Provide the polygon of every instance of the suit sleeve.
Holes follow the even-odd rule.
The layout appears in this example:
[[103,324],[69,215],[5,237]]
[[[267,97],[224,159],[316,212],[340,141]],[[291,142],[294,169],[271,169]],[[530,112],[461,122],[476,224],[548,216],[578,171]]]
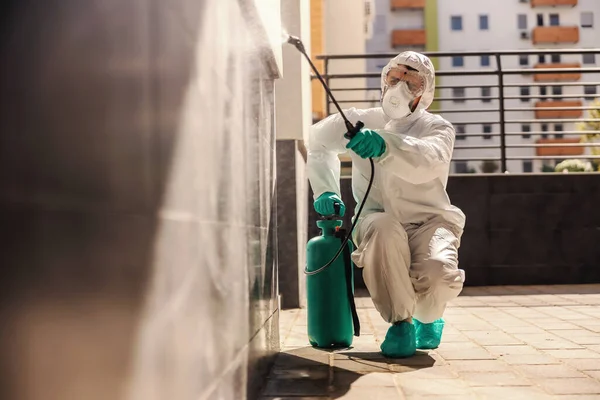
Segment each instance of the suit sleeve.
[[421,184],[432,180],[441,175],[448,167],[451,161],[455,139],[455,131],[451,124],[440,124],[430,128],[427,134],[418,138],[401,134],[385,134],[386,150],[383,155],[379,158],[378,162],[383,168],[404,180],[414,184]]

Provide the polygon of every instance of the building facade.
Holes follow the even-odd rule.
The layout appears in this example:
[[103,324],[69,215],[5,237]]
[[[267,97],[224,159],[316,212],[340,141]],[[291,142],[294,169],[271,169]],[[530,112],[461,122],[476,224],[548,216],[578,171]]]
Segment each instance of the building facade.
[[[407,50],[434,52],[459,52],[533,50],[548,50],[542,54],[501,56],[502,69],[564,68],[597,67],[599,54],[556,54],[553,49],[596,49],[599,37],[600,2],[596,0],[511,0],[507,1],[477,0],[370,0],[364,3],[363,27],[366,53],[392,53]],[[552,168],[560,159],[531,159],[536,156],[568,155],[575,157],[583,153],[585,149],[574,147],[537,147],[528,145],[548,143],[556,144],[578,142],[580,135],[573,120],[587,116],[587,108],[597,95],[600,73],[561,73],[557,74],[515,74],[504,77],[505,115],[508,122],[505,126],[508,162],[507,172],[541,172],[545,167]],[[453,173],[499,171],[500,140],[498,76],[494,75],[440,76],[436,83],[443,87],[437,91],[438,102],[431,107],[456,125],[457,137]],[[439,71],[495,71],[498,67],[494,55],[432,58]],[[366,79],[366,91],[353,93],[354,98],[360,97],[366,100],[359,107],[378,106],[380,81],[377,76]],[[366,73],[378,73],[389,60],[389,56],[365,60]],[[324,15],[323,23],[327,26],[341,23],[335,17]],[[349,53],[337,51],[333,41],[321,54]],[[357,70],[346,65],[335,72],[351,73]],[[549,109],[555,107],[576,109]],[[350,62],[341,60],[338,65]],[[355,46],[356,55],[360,46]]]

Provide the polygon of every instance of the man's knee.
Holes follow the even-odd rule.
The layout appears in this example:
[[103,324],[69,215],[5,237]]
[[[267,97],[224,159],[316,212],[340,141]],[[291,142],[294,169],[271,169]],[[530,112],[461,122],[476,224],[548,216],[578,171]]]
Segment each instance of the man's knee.
[[403,239],[408,240],[408,236],[401,223],[388,214],[384,213],[378,213],[370,218],[367,229],[367,235],[375,233],[384,238],[392,237],[395,239]]
[[434,292],[447,293],[451,298],[453,293],[457,295],[462,291],[464,280],[464,272],[458,269],[458,261],[454,258],[444,258],[438,257],[436,258],[431,258],[425,261],[417,268],[411,269],[411,275],[415,289],[418,294],[422,294]]

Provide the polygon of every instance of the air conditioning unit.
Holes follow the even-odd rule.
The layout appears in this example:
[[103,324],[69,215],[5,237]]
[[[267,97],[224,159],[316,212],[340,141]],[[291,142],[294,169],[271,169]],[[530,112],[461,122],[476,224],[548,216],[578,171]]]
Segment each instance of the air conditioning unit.
[[529,1],[527,0],[519,0],[520,3],[526,3]]
[[520,34],[520,38],[523,39],[529,39],[530,37],[530,35],[528,31],[521,31]]

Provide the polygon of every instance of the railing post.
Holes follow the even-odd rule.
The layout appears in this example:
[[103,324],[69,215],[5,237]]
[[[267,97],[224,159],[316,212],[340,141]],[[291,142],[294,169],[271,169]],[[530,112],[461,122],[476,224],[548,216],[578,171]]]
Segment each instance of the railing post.
[[505,124],[504,83],[504,79],[501,61],[501,55],[497,53],[495,56],[497,67],[498,84],[499,94],[499,106],[500,138],[501,166],[501,171],[506,173],[507,169],[506,148],[506,135],[505,137],[506,129]]
[[[328,87],[330,87],[330,80],[328,76],[328,67],[329,59],[327,56],[324,60],[324,67],[325,81]],[[326,117],[330,115],[330,102],[327,94],[325,90],[324,92],[326,109]]]

